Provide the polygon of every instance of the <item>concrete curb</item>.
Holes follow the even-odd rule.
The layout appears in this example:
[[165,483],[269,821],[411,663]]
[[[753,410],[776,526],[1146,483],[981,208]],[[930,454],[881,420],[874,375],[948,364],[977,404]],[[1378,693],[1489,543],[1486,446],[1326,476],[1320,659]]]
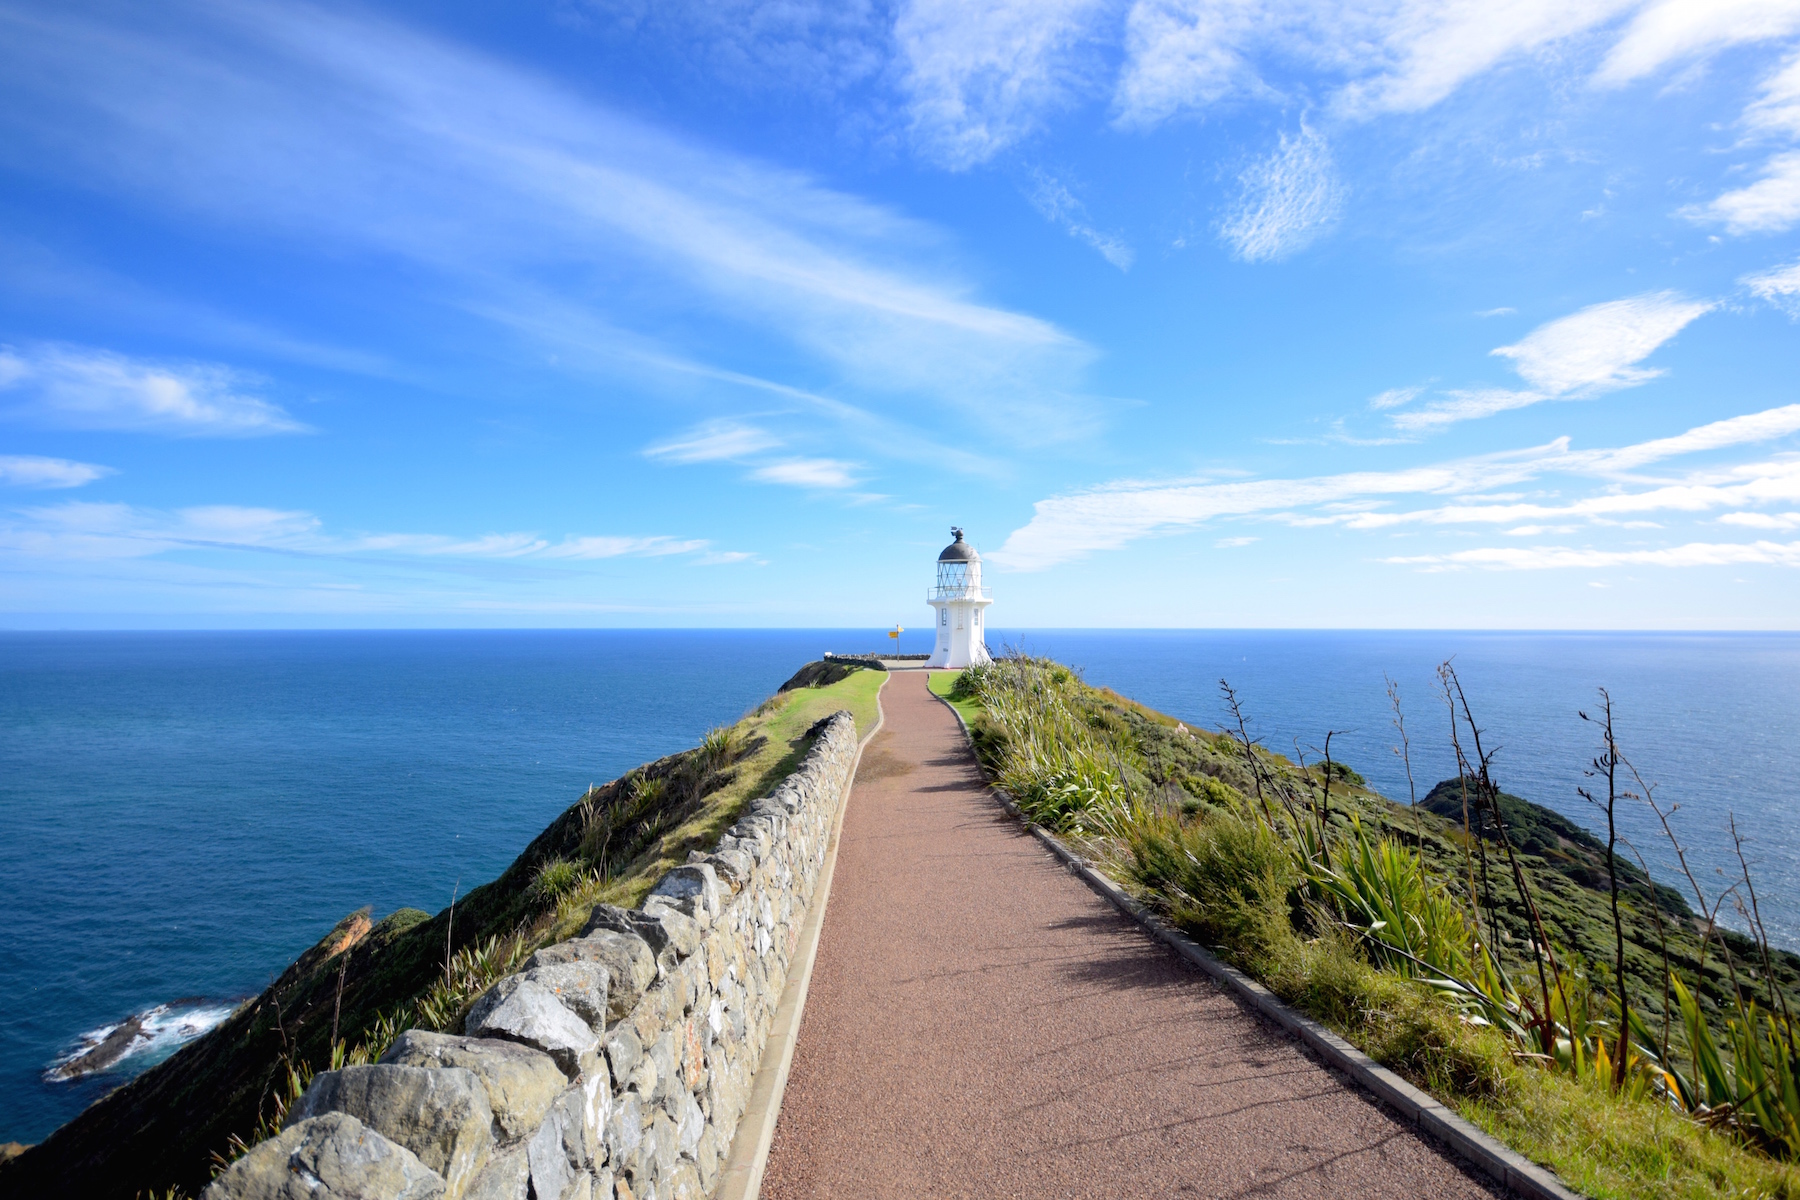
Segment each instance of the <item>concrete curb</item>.
[[841,827],[853,791],[855,776],[863,750],[886,723],[879,696],[889,680],[884,679],[876,695],[878,720],[860,741],[843,799],[834,819],[812,901],[789,967],[789,975],[753,1082],[751,1096],[740,1120],[721,1178],[716,1200],[756,1200],[769,1155],[800,1026],[833,875]]
[[[1002,788],[990,789],[1005,810],[1085,883],[1151,934],[1235,994],[1243,1002],[1290,1033],[1322,1058],[1327,1066],[1371,1094],[1403,1120],[1495,1181],[1528,1200],[1582,1200],[1546,1169],[1510,1149],[1374,1060],[1325,1026],[1285,1004],[1266,987],[1220,959],[1142,905],[1049,832],[1029,820]],[[954,716],[973,750],[973,740],[964,718],[947,699],[932,692]]]

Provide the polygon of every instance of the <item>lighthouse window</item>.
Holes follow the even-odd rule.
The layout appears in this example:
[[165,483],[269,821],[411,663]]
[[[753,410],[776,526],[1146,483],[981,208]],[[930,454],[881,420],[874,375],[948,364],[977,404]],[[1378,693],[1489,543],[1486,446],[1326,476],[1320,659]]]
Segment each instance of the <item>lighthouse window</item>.
[[948,626],[948,611],[940,609],[940,625]]

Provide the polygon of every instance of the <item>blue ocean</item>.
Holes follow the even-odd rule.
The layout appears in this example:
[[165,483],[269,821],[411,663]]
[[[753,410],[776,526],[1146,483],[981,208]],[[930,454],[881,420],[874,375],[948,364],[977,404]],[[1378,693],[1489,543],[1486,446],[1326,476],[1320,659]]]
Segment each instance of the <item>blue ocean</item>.
[[[735,719],[822,650],[863,651],[890,644],[875,630],[0,634],[0,893],[11,935],[0,943],[0,1140],[36,1141],[105,1091],[167,1054],[261,986],[351,909],[443,908],[455,892],[490,879],[588,785],[695,742],[708,726]],[[1622,744],[1668,807],[1710,886],[1715,866],[1736,873],[1725,821],[1734,812],[1748,843],[1768,926],[1778,941],[1800,947],[1800,764],[1790,749],[1800,725],[1800,635],[992,631],[989,639],[1077,664],[1090,679],[1205,727],[1224,723],[1218,680],[1229,679],[1267,746],[1313,755],[1332,729],[1332,751],[1397,800],[1410,794],[1383,678],[1399,683],[1419,794],[1454,771],[1433,669],[1452,658],[1496,757],[1501,785],[1593,827],[1596,815],[1575,792],[1599,743],[1577,710],[1594,711],[1599,685],[1611,689]],[[107,1075],[62,1083],[54,1068],[134,1015],[146,1030],[140,1049]],[[1624,827],[1664,881],[1679,882],[1648,810],[1630,807]],[[899,647],[924,652],[930,632]]]

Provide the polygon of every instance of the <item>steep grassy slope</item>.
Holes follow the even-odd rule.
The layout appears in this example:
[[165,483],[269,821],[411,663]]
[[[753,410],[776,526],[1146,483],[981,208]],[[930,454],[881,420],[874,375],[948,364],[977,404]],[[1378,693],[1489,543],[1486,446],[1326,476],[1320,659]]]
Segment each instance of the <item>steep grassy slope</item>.
[[573,933],[597,901],[634,906],[662,874],[697,848],[709,848],[752,798],[765,794],[794,769],[810,745],[809,729],[821,716],[850,708],[863,732],[873,725],[882,672],[856,671],[825,687],[783,691],[729,730],[711,733],[700,747],[650,763],[585,795],[532,840],[502,875],[435,916],[405,908],[373,924],[355,912],[221,1026],[99,1101],[42,1143],[0,1167],[0,1194],[129,1200],[141,1192],[175,1187],[196,1195],[214,1173],[214,1155],[231,1155],[233,1137],[253,1141],[259,1120],[274,1117],[290,1071],[322,1070],[331,1059],[334,1025],[345,1048],[355,1048],[413,1025],[454,1028],[474,990],[534,949]]

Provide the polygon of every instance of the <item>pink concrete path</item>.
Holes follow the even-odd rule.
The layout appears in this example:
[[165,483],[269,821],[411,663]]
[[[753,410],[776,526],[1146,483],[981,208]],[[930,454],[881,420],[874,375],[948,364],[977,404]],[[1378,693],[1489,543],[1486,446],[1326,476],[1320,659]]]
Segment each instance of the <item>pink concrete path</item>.
[[882,695],[887,724],[865,752],[846,814],[812,982],[761,1194],[766,1198],[959,1197],[1479,1197],[1494,1193],[1136,927],[1063,868],[989,797],[952,714],[927,692],[924,671],[896,672]]

